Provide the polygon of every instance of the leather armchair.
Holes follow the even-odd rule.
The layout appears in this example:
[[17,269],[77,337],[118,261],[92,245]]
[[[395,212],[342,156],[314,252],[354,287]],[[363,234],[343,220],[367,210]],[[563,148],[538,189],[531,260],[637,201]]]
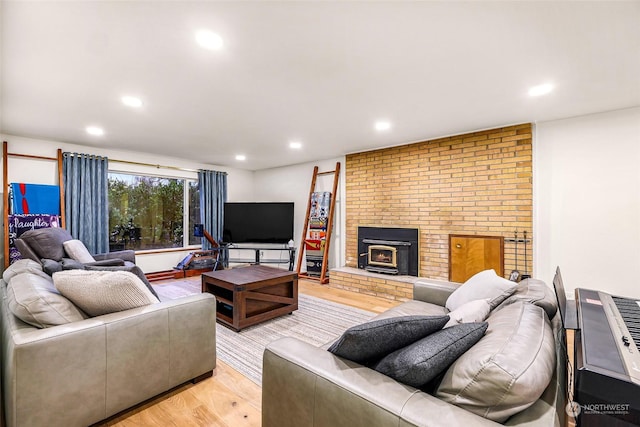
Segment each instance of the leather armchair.
[[[66,229],[54,227],[30,230],[24,233],[15,240],[15,245],[20,252],[23,258],[30,259],[40,263],[46,269],[51,260],[57,264],[61,264],[63,268],[67,266],[71,267],[78,264],[69,258],[64,249],[64,242],[74,239]],[[100,266],[135,265],[135,252],[131,250],[92,255],[96,262],[82,264],[85,265]]]

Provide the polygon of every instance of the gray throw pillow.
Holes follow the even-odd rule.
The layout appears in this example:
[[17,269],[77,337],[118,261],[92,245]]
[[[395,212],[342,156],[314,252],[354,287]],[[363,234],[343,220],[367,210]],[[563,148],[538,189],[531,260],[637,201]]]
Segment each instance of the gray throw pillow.
[[70,258],[63,258],[61,262],[62,266],[62,270],[70,270],[83,269],[86,267],[82,263]]
[[154,296],[159,299],[158,295],[153,287],[146,277],[142,270],[136,265],[132,266],[95,266],[87,265],[84,270],[95,271],[125,271],[130,272],[136,275],[145,285]]
[[487,322],[480,323],[468,323],[456,325],[436,332],[406,347],[392,353],[380,360],[373,368],[377,371],[405,384],[418,388],[425,386],[434,378],[442,372],[458,358],[482,338],[488,326]]
[[53,227],[51,228],[45,228],[30,230],[22,234],[20,238],[27,243],[38,256],[40,259],[45,258],[52,259],[59,262],[65,255],[63,244],[65,241],[73,239],[71,235],[67,230],[62,228]]
[[415,316],[405,316],[376,320],[349,328],[328,350],[338,356],[360,363],[364,363],[378,359],[396,350],[404,347],[441,329],[449,320],[449,316]]
[[62,261],[56,261],[51,259],[43,258],[41,260],[43,267],[43,271],[50,276],[57,272],[62,271],[63,267]]

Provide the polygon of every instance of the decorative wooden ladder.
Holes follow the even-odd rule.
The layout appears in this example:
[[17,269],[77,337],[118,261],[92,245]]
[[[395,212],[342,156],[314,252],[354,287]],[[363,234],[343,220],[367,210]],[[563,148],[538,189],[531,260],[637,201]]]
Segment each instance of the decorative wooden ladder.
[[[336,162],[335,170],[330,171],[320,172],[317,165],[314,168],[309,194],[308,205],[298,254],[297,273],[299,277],[313,280],[317,280],[322,284],[329,283],[328,273],[328,258],[334,217],[336,196],[338,187],[340,168],[340,162]],[[307,272],[301,272],[310,224],[310,218],[314,193],[316,188],[316,183],[318,176],[333,174],[333,184],[330,201],[329,214],[327,220],[326,233],[323,239],[325,241],[322,247],[322,263],[319,276],[312,275]]]
[[47,157],[43,156],[14,153],[8,151],[8,141],[3,141],[2,153],[3,177],[3,219],[4,241],[4,269],[8,268],[10,261],[9,236],[9,189],[8,166],[8,158],[13,157],[39,160],[56,161],[57,163],[58,184],[60,189],[60,227],[66,228],[65,200],[63,180],[63,154],[61,149],[57,149],[57,157]]

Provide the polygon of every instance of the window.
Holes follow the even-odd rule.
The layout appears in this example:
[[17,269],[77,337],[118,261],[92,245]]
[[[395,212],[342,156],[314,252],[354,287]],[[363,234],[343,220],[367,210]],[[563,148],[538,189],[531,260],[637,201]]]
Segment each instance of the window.
[[188,181],[188,185],[189,215],[189,245],[197,245],[201,244],[201,237],[194,237],[194,225],[200,223],[201,223],[200,208],[200,199],[199,186],[197,181]]
[[[110,172],[108,176],[110,250],[132,249],[143,250],[181,247],[200,244],[200,240],[193,235],[194,224],[200,222],[198,182],[191,180],[163,177],[145,176]],[[185,227],[190,231],[185,235]]]

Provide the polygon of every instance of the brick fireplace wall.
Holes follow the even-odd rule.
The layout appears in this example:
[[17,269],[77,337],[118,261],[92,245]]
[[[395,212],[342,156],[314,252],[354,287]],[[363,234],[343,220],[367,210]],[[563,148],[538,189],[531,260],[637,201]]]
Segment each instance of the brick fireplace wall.
[[[532,226],[532,124],[522,124],[513,126],[454,136],[373,151],[347,155],[345,168],[346,184],[346,266],[357,267],[357,226],[416,227],[420,232],[419,240],[420,254],[419,277],[448,280],[448,234],[492,235],[512,238],[517,228],[520,238],[525,229],[531,237]],[[505,242],[505,276],[515,267],[514,243]],[[532,243],[528,247],[528,266],[524,268],[524,249],[520,243],[518,252],[518,267],[521,272],[532,271]]]

